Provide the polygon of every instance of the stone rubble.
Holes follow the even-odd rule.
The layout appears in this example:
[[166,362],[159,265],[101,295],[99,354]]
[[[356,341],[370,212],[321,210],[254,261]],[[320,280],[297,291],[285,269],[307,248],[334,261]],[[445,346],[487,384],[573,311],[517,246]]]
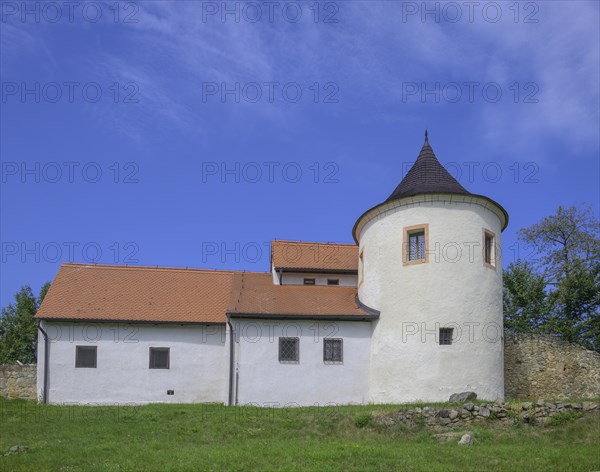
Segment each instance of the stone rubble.
[[491,403],[475,404],[469,401],[460,406],[442,406],[438,407],[430,406],[406,408],[394,413],[388,413],[374,416],[374,423],[390,427],[403,424],[407,426],[421,424],[428,427],[459,428],[477,421],[495,421],[500,424],[511,425],[520,422],[532,424],[544,424],[554,415],[568,411],[575,411],[582,414],[596,410],[600,410],[600,403],[590,401],[569,403],[561,402],[552,402],[541,399],[536,401],[519,402],[515,403],[498,401]]

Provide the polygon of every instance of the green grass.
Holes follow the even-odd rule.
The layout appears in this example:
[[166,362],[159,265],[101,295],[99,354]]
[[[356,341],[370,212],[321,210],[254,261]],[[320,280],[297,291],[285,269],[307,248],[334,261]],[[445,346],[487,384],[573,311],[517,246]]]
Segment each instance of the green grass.
[[580,418],[571,417],[545,427],[520,425],[510,428],[499,428],[489,421],[470,428],[477,442],[471,447],[459,447],[456,440],[440,442],[433,431],[420,427],[399,430],[376,427],[370,420],[372,413],[399,410],[399,405],[358,406],[282,409],[262,409],[250,407],[225,407],[218,405],[149,405],[141,407],[78,407],[38,406],[33,402],[0,399],[0,454],[15,445],[29,446],[27,452],[0,456],[0,471],[36,470],[79,471],[148,471],[191,470],[195,471],[248,470],[284,470],[405,471],[488,470],[529,471],[600,470],[600,419],[598,411]]

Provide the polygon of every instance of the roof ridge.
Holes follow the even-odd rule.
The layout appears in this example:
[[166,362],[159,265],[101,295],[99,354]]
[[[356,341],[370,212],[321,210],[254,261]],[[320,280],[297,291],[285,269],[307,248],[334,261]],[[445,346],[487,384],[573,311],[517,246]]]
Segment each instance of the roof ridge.
[[130,269],[156,271],[170,271],[193,272],[217,273],[228,274],[238,274],[247,272],[263,274],[270,274],[270,272],[264,271],[231,270],[225,269],[196,268],[192,267],[180,267],[158,266],[128,265],[105,264],[75,263],[70,262],[66,263],[62,263],[60,267],[78,267],[82,268],[85,267],[105,269],[114,269],[121,270]]
[[306,241],[284,240],[272,240],[272,242],[284,243],[305,244],[333,245],[342,246],[347,246],[351,247],[354,246],[358,246],[354,243],[341,243],[329,242],[307,241]]

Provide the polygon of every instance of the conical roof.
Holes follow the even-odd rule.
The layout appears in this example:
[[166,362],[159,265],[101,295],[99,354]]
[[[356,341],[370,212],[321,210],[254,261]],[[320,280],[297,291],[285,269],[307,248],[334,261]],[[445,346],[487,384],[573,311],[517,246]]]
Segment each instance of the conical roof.
[[425,193],[431,193],[470,194],[442,165],[436,157],[428,141],[428,136],[426,130],[424,144],[417,159],[409,171],[385,202],[400,198]]
[[352,232],[355,242],[360,243],[356,233],[361,224],[381,213],[381,209],[386,207],[390,202],[413,196],[421,195],[424,200],[431,199],[436,199],[441,196],[462,195],[463,197],[458,197],[454,200],[463,200],[479,204],[496,212],[501,220],[502,230],[507,227],[509,216],[505,209],[495,201],[485,196],[470,193],[447,171],[437,159],[428,141],[428,134],[425,130],[425,142],[415,162],[409,171],[392,193],[385,201],[366,211],[359,217],[354,226]]

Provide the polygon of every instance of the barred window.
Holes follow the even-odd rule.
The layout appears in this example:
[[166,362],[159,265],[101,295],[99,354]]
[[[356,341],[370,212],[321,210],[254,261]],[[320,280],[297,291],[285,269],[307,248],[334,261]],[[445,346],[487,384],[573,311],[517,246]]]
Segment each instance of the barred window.
[[323,350],[323,359],[325,363],[339,363],[343,362],[343,339],[324,339]]
[[316,282],[314,278],[304,278],[304,285],[315,285],[315,281]]
[[425,231],[417,231],[409,234],[409,241],[408,260],[410,261],[421,260],[425,259]]
[[442,345],[451,345],[452,343],[453,328],[440,328],[439,331],[439,344]]
[[97,346],[76,346],[76,357],[75,368],[97,368]]
[[335,285],[335,286],[339,285],[339,279],[328,279],[327,282],[328,285]]
[[170,348],[159,348],[151,347],[149,350],[149,369],[170,369]]
[[286,363],[299,363],[299,338],[295,337],[279,337],[279,362]]

